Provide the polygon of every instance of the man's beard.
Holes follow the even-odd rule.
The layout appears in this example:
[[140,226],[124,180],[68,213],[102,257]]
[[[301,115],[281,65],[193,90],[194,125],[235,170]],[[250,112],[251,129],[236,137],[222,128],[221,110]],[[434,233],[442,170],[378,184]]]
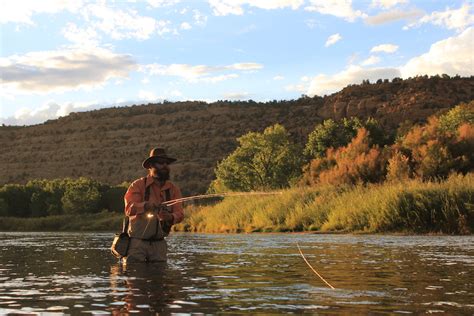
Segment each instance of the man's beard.
[[170,174],[168,170],[157,170],[155,174],[154,173],[154,178],[157,178],[159,181],[164,182],[170,179]]

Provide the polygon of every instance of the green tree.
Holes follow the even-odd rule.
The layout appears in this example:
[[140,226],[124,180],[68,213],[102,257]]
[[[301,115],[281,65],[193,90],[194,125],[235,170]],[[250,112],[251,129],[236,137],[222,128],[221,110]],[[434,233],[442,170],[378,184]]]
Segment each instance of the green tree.
[[440,116],[439,121],[439,127],[440,131],[445,132],[456,133],[458,129],[461,125],[466,123],[470,124],[474,124],[474,101],[472,101],[467,104],[461,104],[453,108],[443,115]]
[[326,120],[316,126],[314,130],[309,134],[307,143],[304,150],[305,156],[310,160],[314,158],[321,158],[325,156],[328,149],[332,148],[336,149],[345,146],[350,143],[353,138],[357,135],[357,131],[361,128],[365,128],[370,134],[369,145],[377,145],[382,146],[388,143],[390,138],[383,130],[378,122],[372,118],[368,118],[365,122],[356,117],[352,117],[350,118],[345,118],[337,122],[331,119]]
[[7,212],[5,212],[5,205],[4,208],[4,212],[7,216],[24,217],[28,217],[30,214],[30,198],[31,194],[24,185],[12,184],[8,184],[3,186],[0,190],[0,198],[2,198],[7,206]]
[[100,184],[96,181],[82,177],[75,181],[71,181],[67,186],[63,196],[61,200],[65,213],[75,213],[79,214],[90,213],[95,213],[99,211],[99,208],[101,197],[99,189]]
[[220,162],[215,170],[216,179],[211,186],[210,191],[217,191],[225,189],[246,191],[268,189],[274,189],[288,187],[290,183],[300,176],[301,172],[301,165],[302,161],[297,148],[290,140],[290,135],[282,125],[276,124],[265,129],[263,133],[254,132],[250,132],[237,139],[239,145],[237,149],[226,158]]

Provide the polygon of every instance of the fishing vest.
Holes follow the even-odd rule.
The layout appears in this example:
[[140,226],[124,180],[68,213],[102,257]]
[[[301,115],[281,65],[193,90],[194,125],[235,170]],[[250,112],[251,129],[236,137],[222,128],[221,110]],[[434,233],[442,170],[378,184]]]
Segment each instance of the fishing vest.
[[[128,229],[128,233],[130,237],[153,241],[163,240],[169,233],[171,228],[171,224],[160,221],[156,214],[152,217],[148,217],[147,212],[133,216],[130,216],[130,223]],[[151,186],[146,186],[146,182],[147,178],[144,176],[143,180],[145,184],[145,190],[143,202],[147,202],[149,199]],[[171,199],[171,194],[170,189],[165,189],[165,196],[162,202],[167,201]]]

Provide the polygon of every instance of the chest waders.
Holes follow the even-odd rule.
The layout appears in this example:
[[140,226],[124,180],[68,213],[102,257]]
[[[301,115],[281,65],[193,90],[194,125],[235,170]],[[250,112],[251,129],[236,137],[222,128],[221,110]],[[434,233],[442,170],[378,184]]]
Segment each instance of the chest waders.
[[[154,236],[150,238],[143,240],[149,241],[150,243],[154,241],[160,241],[164,239],[164,237],[168,236],[171,230],[171,228],[172,224],[165,221],[160,220],[157,215],[156,217],[155,215],[156,223],[156,228]],[[148,178],[144,177],[145,188],[144,201],[147,202],[149,201],[150,193],[151,186],[146,186],[147,179]],[[164,199],[161,203],[171,200],[171,194],[170,189],[166,189],[165,191],[165,195]],[[169,211],[165,205],[161,205],[159,210],[164,210],[168,212],[170,212]],[[159,233],[160,228],[162,232],[160,237],[156,237],[160,232]]]

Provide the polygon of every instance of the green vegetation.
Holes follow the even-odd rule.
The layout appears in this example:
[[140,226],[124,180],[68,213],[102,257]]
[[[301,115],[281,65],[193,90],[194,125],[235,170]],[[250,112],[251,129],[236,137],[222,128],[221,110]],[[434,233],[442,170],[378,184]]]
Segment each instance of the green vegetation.
[[[326,121],[317,126],[309,138],[304,152],[314,158],[304,168],[304,173],[299,186],[284,190],[282,195],[234,199],[228,198],[214,206],[201,207],[191,211],[185,222],[176,228],[187,231],[222,232],[286,231],[347,231],[384,232],[403,231],[420,233],[435,232],[462,234],[471,233],[474,228],[474,128],[473,124],[474,102],[456,107],[444,114],[431,117],[425,125],[413,126],[404,136],[400,136],[393,145],[380,146],[388,139],[381,138],[377,121],[368,120],[363,124],[357,119],[344,120],[340,122]],[[216,183],[226,183],[228,174],[221,172],[222,165],[243,150],[252,153],[253,157],[272,148],[271,143],[240,142],[240,147],[218,166]],[[257,174],[257,168],[248,169],[245,160],[233,162],[232,176],[244,170],[251,177]],[[225,188],[249,189],[246,179],[233,177],[234,184]],[[286,164],[292,168],[294,162],[289,155],[278,162],[282,166]],[[264,135],[254,133],[246,135],[252,140]],[[278,172],[284,175],[283,168],[275,170],[273,177],[278,178]],[[280,187],[290,187],[290,181],[280,183]],[[261,185],[257,189],[273,189],[270,185]],[[272,130],[267,128],[264,134]]]
[[348,186],[323,185],[314,187],[295,188],[284,190],[281,195],[269,196],[254,196],[244,199],[230,197],[213,206],[189,208],[183,223],[175,226],[176,230],[184,231],[217,233],[234,232],[269,232],[292,231],[349,232],[375,233],[380,232],[432,233],[469,234],[474,231],[474,174],[464,175],[453,175],[443,182],[432,181],[410,180],[405,182]]
[[[363,122],[354,118],[337,121],[327,120],[315,127],[304,150],[292,141],[286,129],[278,123],[261,132],[250,132],[237,139],[239,147],[219,163],[215,171],[216,179],[209,188],[211,192],[285,189],[282,194],[262,197],[243,198],[228,198],[214,206],[190,207],[185,222],[175,227],[179,230],[214,232],[293,231],[339,231],[440,233],[469,234],[474,228],[474,100],[429,118],[426,124],[400,128],[397,137],[384,136],[378,122],[370,118]],[[24,185],[9,184],[0,187],[0,229],[93,230],[105,228],[118,227],[123,209],[123,197],[127,184],[112,187],[87,178],[31,181]]]
[[275,189],[289,186],[290,182],[298,178],[301,172],[301,159],[297,148],[290,140],[289,134],[283,126],[279,124],[266,128],[263,133],[250,132],[237,139],[239,146],[235,151],[222,161],[218,165],[215,171],[217,179],[211,183],[210,192],[219,192],[231,190],[236,191],[246,191],[268,189]]
[[125,183],[117,186],[111,186],[83,177],[75,179],[36,180],[28,182],[26,185],[8,184],[0,187],[0,217],[39,217],[61,215],[65,214],[76,215],[88,215],[98,213],[105,211],[114,212],[122,214],[123,210],[123,197],[129,184]]

